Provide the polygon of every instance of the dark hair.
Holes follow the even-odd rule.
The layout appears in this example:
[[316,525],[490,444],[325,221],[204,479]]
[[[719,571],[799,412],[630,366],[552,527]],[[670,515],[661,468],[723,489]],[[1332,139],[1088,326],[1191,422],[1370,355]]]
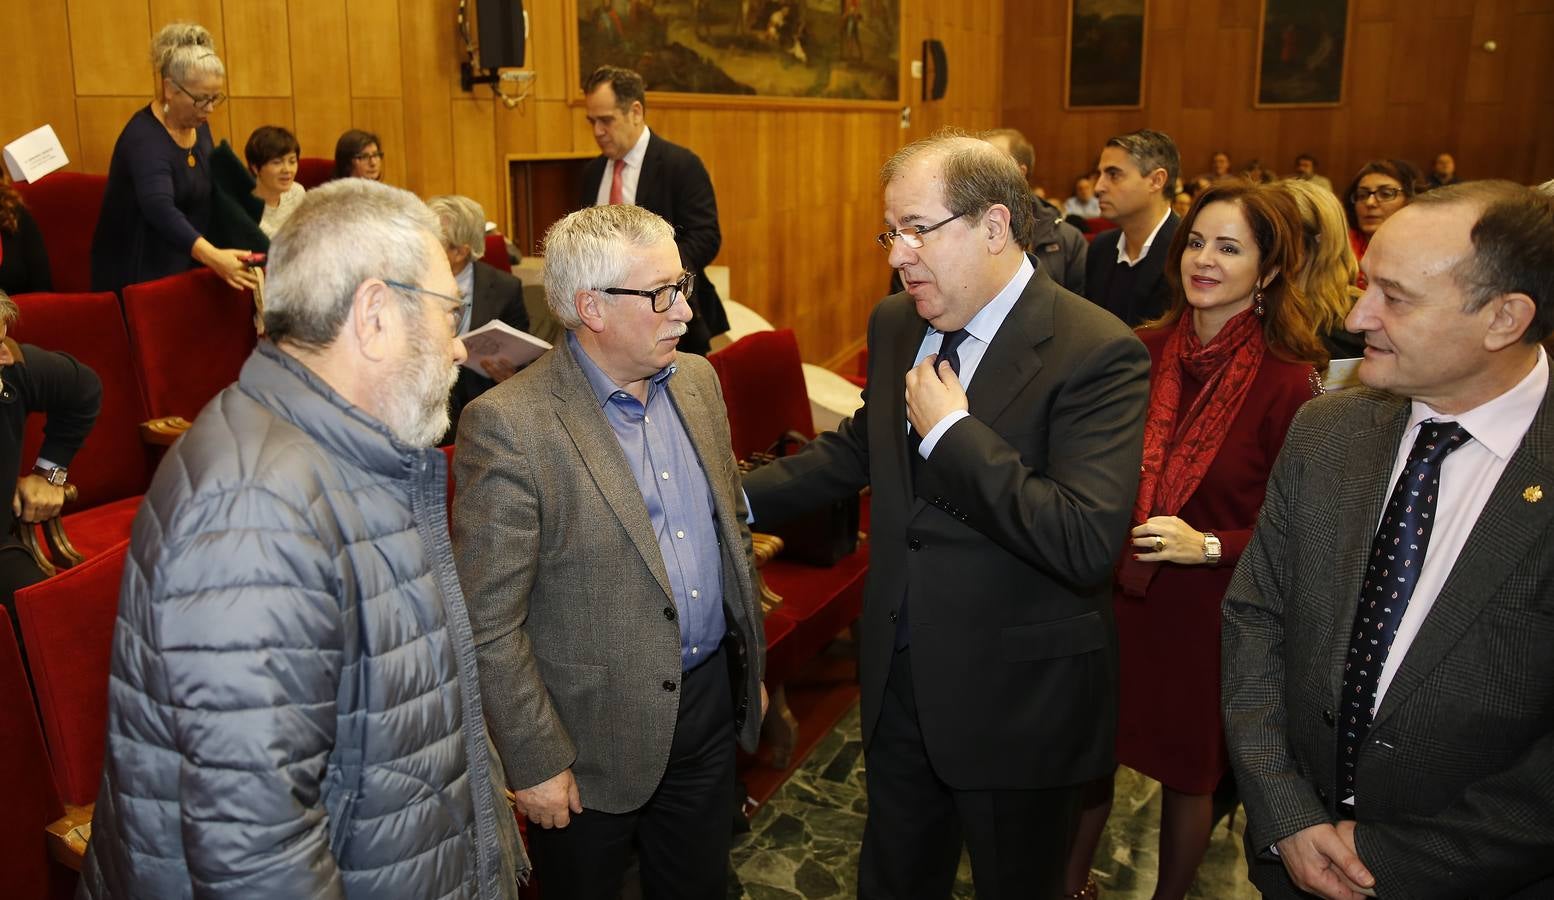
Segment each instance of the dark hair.
[[334,156],[335,162],[334,178],[344,178],[352,175],[354,157],[365,150],[369,146],[377,144],[381,152],[381,143],[377,135],[360,129],[350,129],[341,135],[336,144]]
[[18,191],[14,188],[8,175],[4,170],[0,168],[0,232],[15,233],[19,230],[19,221],[17,210],[25,205]]
[[1308,153],[1301,153],[1296,156],[1294,160],[1297,165],[1303,160],[1310,161],[1314,169],[1318,164],[1317,158]]
[[1149,129],[1143,129],[1127,134],[1115,136],[1106,141],[1104,146],[1116,147],[1125,151],[1143,176],[1147,178],[1155,169],[1164,169],[1166,173],[1165,187],[1169,188],[1176,183],[1180,169],[1180,159],[1177,147],[1172,139],[1165,133]]
[[1263,335],[1268,348],[1281,358],[1324,366],[1329,354],[1316,332],[1315,313],[1302,294],[1298,276],[1305,262],[1303,224],[1293,197],[1278,188],[1236,179],[1218,182],[1201,192],[1178,227],[1171,243],[1165,273],[1172,288],[1172,301],[1160,319],[1147,323],[1145,327],[1161,327],[1179,321],[1187,307],[1180,267],[1197,217],[1205,206],[1218,202],[1228,202],[1240,208],[1259,251],[1258,281],[1263,283]]
[[274,160],[290,154],[300,154],[300,145],[295,136],[283,126],[265,125],[258,128],[251,134],[244,148],[244,153],[247,164],[255,170]]
[[618,109],[624,111],[628,110],[634,100],[646,108],[645,85],[641,75],[632,69],[603,65],[595,69],[583,82],[583,91],[585,95],[591,94],[603,84],[610,84],[615,95]]
[[975,221],[981,218],[994,204],[1003,206],[1009,211],[1011,235],[1022,249],[1031,248],[1035,227],[1035,216],[1029,188],[1011,157],[981,140],[972,138],[953,128],[945,128],[930,137],[908,144],[890,157],[882,168],[880,179],[882,186],[889,186],[918,156],[931,155],[938,158],[942,182],[943,202],[950,213]]
[[1379,174],[1392,178],[1400,184],[1406,203],[1412,201],[1419,192],[1420,178],[1416,169],[1408,162],[1398,159],[1385,158],[1367,162],[1358,172],[1340,198],[1343,202],[1348,223],[1351,230],[1357,232],[1359,228],[1352,197],[1360,182],[1366,175]]
[[1465,312],[1475,312],[1495,298],[1510,293],[1524,293],[1532,299],[1537,311],[1523,338],[1525,343],[1537,343],[1554,331],[1554,200],[1538,191],[1508,181],[1486,180],[1453,184],[1419,194],[1414,203],[1429,206],[1461,205],[1477,208],[1478,216],[1470,232],[1474,252],[1456,265],[1453,275],[1468,295]]

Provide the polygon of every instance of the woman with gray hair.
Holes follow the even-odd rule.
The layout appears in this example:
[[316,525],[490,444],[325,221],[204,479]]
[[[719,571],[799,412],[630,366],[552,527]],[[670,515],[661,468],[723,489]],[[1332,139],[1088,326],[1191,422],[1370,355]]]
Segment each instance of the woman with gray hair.
[[159,84],[153,101],[133,115],[115,144],[92,248],[92,289],[117,291],[125,286],[182,272],[197,262],[209,267],[235,289],[254,288],[259,278],[249,267],[249,250],[218,248],[204,236],[212,219],[211,135],[207,119],[224,100],[225,67],[215,51],[212,35],[199,24],[175,23],[163,27],[152,42],[151,57]]

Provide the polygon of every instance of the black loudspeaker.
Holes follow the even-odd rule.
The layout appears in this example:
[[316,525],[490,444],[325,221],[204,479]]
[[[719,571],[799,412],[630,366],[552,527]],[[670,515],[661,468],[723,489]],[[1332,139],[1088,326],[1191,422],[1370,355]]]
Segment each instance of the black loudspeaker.
[[523,67],[525,58],[525,19],[522,0],[477,0],[476,5],[479,45],[479,65],[486,70]]
[[947,86],[948,70],[946,54],[942,43],[934,39],[928,39],[923,42],[923,62],[924,70],[922,100],[938,100],[944,97]]

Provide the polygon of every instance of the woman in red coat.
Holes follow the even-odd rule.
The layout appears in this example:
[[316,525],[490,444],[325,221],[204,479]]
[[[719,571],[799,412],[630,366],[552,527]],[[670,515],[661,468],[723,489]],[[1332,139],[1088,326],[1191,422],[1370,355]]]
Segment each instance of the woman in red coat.
[[[1183,897],[1190,887],[1212,830],[1212,794],[1228,768],[1220,717],[1219,690],[1220,604],[1237,561],[1249,538],[1265,493],[1266,482],[1296,409],[1320,389],[1316,367],[1326,363],[1326,352],[1314,329],[1314,315],[1297,288],[1303,257],[1301,218],[1290,196],[1276,188],[1220,181],[1199,195],[1175,235],[1166,269],[1174,287],[1174,302],[1162,318],[1138,329],[1152,356],[1152,383],[1140,484],[1130,541],[1119,564],[1114,601],[1120,648],[1119,762],[1160,781],[1164,787],[1157,900]],[[1094,897],[1088,870],[1110,809],[1111,784],[1098,784],[1083,815],[1070,870],[1070,897]]]

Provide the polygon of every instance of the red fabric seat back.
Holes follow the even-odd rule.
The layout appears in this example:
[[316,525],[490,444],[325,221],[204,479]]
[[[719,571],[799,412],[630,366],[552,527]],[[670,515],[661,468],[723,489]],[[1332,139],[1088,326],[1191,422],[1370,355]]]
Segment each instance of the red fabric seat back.
[[63,873],[53,871],[43,828],[64,813],[55,788],[48,757],[31,692],[9,615],[0,615],[0,772],[4,772],[6,805],[5,814],[0,817],[0,872],[4,872],[7,895],[26,899],[59,895],[59,891],[50,892],[50,880]]
[[[95,425],[70,467],[70,481],[79,487],[79,499],[65,510],[72,513],[145,492],[156,462],[139,433],[139,424],[148,418],[118,298],[111,292],[66,294],[22,294],[14,297],[22,315],[10,334],[18,340],[49,350],[67,353],[93,370],[102,382],[102,408]],[[41,444],[44,415],[29,415],[22,453],[22,472],[30,471]]]
[[1086,225],[1085,233],[1092,236],[1118,227],[1112,220],[1102,217],[1094,217],[1085,219]]
[[499,232],[490,232],[485,235],[485,241],[484,254],[481,258],[482,261],[505,272],[511,272],[511,261],[507,250],[505,237]]
[[77,566],[17,592],[15,596],[22,632],[59,795],[66,804],[85,805],[95,801],[104,759],[110,665],[121,577],[129,543],[125,541]]
[[54,172],[33,183],[19,183],[15,186],[39,227],[49,256],[53,287],[58,292],[85,292],[91,288],[91,246],[107,181],[106,176],[68,172]]
[[298,171],[294,179],[307,190],[311,190],[334,178],[334,159],[324,158],[303,157],[298,159]]
[[789,430],[814,438],[813,419],[796,338],[792,329],[752,333],[707,357],[718,373],[728,411],[734,453],[738,459],[744,459],[754,452],[767,450]]
[[149,419],[179,415],[191,421],[214,395],[237,379],[241,367],[255,346],[257,338],[253,322],[254,307],[250,293],[233,289],[208,269],[201,268],[145,283],[127,286],[123,292],[125,316]]

